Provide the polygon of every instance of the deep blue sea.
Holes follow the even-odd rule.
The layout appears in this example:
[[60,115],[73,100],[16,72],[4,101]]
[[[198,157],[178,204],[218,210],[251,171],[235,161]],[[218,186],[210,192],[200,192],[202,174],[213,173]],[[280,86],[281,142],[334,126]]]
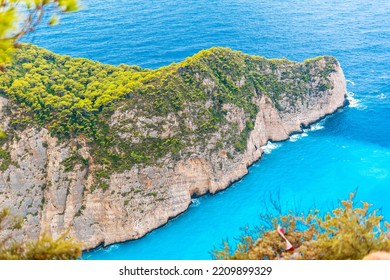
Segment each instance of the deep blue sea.
[[211,259],[210,251],[227,238],[232,244],[240,233],[240,228],[258,223],[258,215],[265,212],[264,202],[279,192],[283,207],[305,211],[314,206],[326,212],[358,187],[356,203],[361,200],[373,203],[390,221],[390,0],[367,1],[361,0],[279,0],[275,1],[259,0],[197,0],[181,1],[173,0],[149,1],[139,0],[125,1],[92,0],[83,2],[83,7],[81,11],[63,16],[59,25],[54,27],[43,26],[25,40],[61,54],[88,58],[111,64],[136,64],[144,67],[155,68],[182,60],[200,50],[215,46],[224,46],[247,53],[269,57],[281,57],[301,61],[307,58],[325,54],[335,56],[340,62],[348,82],[351,105],[320,122],[304,133],[284,142],[269,145],[268,154],[250,168],[249,174],[226,190],[215,195],[208,195],[195,199],[189,210],[141,239],[98,249],[83,255],[83,259]]

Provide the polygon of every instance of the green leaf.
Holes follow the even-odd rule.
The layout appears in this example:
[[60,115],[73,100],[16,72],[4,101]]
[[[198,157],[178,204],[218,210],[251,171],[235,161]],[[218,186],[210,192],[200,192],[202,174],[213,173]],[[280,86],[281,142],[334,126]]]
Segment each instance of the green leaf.
[[49,25],[57,25],[59,23],[59,19],[57,15],[53,15],[50,19],[49,21]]

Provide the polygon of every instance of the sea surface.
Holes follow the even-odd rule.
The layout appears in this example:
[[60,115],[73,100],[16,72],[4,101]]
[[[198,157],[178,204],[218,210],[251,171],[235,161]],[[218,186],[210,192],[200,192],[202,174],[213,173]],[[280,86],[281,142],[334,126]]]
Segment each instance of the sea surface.
[[345,108],[316,124],[302,134],[293,136],[287,142],[271,143],[265,147],[266,154],[250,168],[249,174],[226,190],[215,195],[208,195],[195,199],[188,210],[165,225],[140,239],[97,249],[83,254],[83,259],[211,259],[210,252],[225,240],[233,244],[243,227],[256,225],[259,221],[259,214],[264,213],[271,197],[277,197],[279,192],[282,208],[303,211],[316,207],[323,213],[335,206],[357,188],[356,204],[361,200],[371,202],[390,221],[390,0],[367,1],[359,0],[280,0],[276,1],[256,0],[203,0],[179,1],[175,0],[147,1],[140,0],[126,1],[91,0],[83,2],[83,10],[62,16],[59,25],[54,27],[43,26],[25,40],[49,49],[57,53],[89,58],[110,64],[136,64],[144,67],[155,68],[185,59],[199,51],[214,46],[224,46],[247,53],[269,57],[284,57],[298,61],[324,54],[335,56],[340,62],[348,82],[350,106]]

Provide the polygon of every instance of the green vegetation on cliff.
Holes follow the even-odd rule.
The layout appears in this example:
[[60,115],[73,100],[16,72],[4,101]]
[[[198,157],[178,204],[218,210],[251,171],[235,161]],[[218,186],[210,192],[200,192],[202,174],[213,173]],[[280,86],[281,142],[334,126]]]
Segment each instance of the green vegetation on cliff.
[[[30,45],[24,45],[17,51],[15,61],[0,77],[0,93],[11,100],[9,107],[12,117],[10,124],[11,130],[20,130],[32,125],[37,125],[47,128],[54,135],[63,139],[81,139],[88,144],[95,158],[95,162],[104,168],[97,172],[98,177],[108,177],[114,171],[128,169],[135,164],[153,164],[160,158],[169,154],[174,158],[188,147],[198,145],[229,122],[226,117],[228,113],[227,107],[232,106],[244,114],[244,128],[231,124],[229,134],[223,135],[224,141],[223,146],[232,145],[237,153],[245,152],[248,133],[253,129],[258,107],[255,102],[263,95],[268,96],[278,110],[285,110],[280,103],[281,98],[287,96],[291,102],[303,102],[301,93],[324,91],[330,88],[328,78],[328,74],[335,69],[336,59],[329,57],[323,57],[329,70],[324,76],[323,69],[317,65],[321,59],[297,63],[282,59],[266,59],[262,57],[251,56],[224,48],[214,48],[203,51],[181,62],[154,70],[125,65],[115,66],[107,65],[89,60],[56,55],[46,50]],[[76,162],[88,167],[88,160],[82,159],[77,150],[66,163],[69,171]],[[121,123],[120,117],[113,117],[118,110],[123,114],[134,114]],[[316,89],[310,82],[319,78]],[[168,126],[175,123],[163,133],[164,123]],[[152,130],[156,133],[145,133]],[[144,129],[140,129],[140,122]]]
[[0,128],[0,171],[3,171],[7,169],[10,163],[11,159],[10,160],[10,155],[8,151],[1,148],[2,145],[7,141],[8,137],[7,133],[1,129]]

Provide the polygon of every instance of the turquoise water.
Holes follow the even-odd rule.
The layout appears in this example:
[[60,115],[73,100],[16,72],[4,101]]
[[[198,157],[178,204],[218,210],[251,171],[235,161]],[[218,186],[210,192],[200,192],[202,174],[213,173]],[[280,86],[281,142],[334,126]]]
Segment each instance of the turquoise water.
[[227,46],[247,53],[272,57],[281,57],[301,61],[306,58],[326,54],[335,56],[341,63],[348,82],[348,89],[352,94],[351,105],[315,125],[312,129],[285,142],[274,144],[276,148],[251,167],[248,175],[223,192],[195,199],[188,211],[141,239],[98,249],[84,254],[84,259],[209,259],[211,250],[227,238],[233,243],[241,227],[258,223],[258,214],[264,212],[269,195],[276,195],[279,190],[283,207],[306,210],[314,206],[325,212],[358,187],[357,201],[364,200],[373,203],[390,219],[390,11],[390,2],[386,0],[371,1],[355,0],[300,1],[212,0],[182,1],[165,0],[161,1],[111,1],[84,1],[85,8],[80,12],[63,16],[60,25],[53,28],[43,27],[26,40],[62,54],[89,58],[112,64],[128,63],[153,68],[182,60],[200,50],[214,46]]

